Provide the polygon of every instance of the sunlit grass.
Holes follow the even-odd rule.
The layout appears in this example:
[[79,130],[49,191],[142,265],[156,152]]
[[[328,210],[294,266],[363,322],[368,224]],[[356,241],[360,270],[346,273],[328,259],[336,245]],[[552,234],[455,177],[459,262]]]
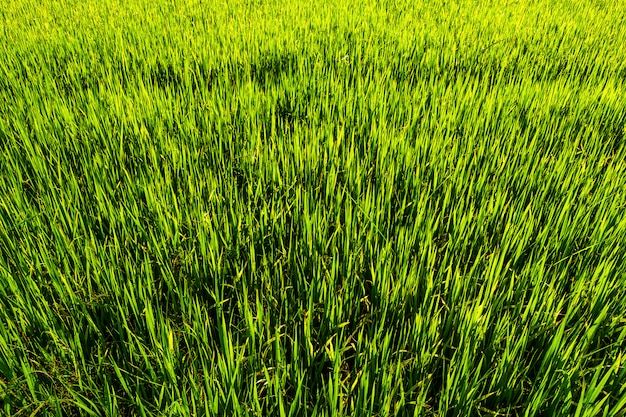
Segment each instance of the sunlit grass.
[[404,416],[622,416],[626,409],[626,277],[626,4],[622,2],[487,2],[299,1],[138,2],[6,1],[0,8],[0,415]]

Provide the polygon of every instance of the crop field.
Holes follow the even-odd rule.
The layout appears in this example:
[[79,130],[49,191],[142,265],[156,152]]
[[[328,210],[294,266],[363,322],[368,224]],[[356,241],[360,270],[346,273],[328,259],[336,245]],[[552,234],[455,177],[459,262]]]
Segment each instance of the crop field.
[[626,1],[523,0],[285,0],[81,0],[3,0],[0,4],[0,416],[240,416],[313,417],[453,416],[626,417]]

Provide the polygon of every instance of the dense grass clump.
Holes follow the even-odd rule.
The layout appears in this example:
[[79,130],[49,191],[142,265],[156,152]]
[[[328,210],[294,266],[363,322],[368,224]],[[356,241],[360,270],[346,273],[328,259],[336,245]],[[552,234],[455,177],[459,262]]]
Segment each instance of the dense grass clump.
[[0,4],[0,415],[282,416],[623,416],[626,410],[626,5],[625,1],[368,1],[240,0],[229,1],[8,0]]

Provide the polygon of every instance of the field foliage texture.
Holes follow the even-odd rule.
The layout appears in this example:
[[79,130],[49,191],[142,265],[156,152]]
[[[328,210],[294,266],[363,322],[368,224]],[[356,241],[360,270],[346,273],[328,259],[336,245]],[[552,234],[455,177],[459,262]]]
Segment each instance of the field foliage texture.
[[9,416],[565,416],[625,416],[626,405],[626,3],[622,0],[485,1],[301,0],[127,1],[115,0],[5,0],[0,3],[0,413]]

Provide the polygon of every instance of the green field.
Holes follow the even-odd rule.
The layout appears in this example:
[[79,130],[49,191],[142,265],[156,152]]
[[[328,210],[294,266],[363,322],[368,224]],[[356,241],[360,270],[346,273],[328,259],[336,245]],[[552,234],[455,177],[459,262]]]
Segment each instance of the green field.
[[13,416],[544,416],[626,416],[626,1],[404,0],[183,0],[3,0],[0,4],[0,415]]

